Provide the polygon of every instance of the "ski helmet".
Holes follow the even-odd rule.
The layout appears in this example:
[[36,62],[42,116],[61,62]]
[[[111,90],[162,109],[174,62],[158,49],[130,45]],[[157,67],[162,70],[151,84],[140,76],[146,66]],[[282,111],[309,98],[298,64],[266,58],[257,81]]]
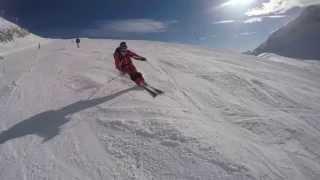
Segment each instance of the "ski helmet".
[[126,42],[121,42],[120,44],[120,48],[123,49],[127,49],[127,45]]

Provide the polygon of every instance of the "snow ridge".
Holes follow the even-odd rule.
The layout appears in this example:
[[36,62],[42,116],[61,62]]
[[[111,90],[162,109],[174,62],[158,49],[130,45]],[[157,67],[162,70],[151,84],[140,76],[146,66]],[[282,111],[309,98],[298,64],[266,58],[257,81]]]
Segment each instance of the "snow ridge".
[[12,28],[17,27],[16,25],[8,21],[1,17],[0,18],[0,31],[1,31]]

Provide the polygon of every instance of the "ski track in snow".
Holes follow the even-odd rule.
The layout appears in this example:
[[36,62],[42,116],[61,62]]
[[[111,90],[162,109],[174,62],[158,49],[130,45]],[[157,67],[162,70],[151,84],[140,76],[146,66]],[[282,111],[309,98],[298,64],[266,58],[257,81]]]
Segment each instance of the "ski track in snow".
[[139,70],[144,74],[148,83],[165,91],[163,95],[153,98],[132,83],[126,76],[120,76],[114,67],[112,54],[119,42],[115,40],[98,40],[82,39],[81,48],[77,48],[71,40],[52,40],[42,45],[40,50],[33,48],[24,48],[5,54],[0,68],[0,179],[18,179],[35,180],[46,179],[103,180],[107,179],[122,180],[132,179],[195,180],[231,180],[264,179],[317,180],[320,176],[320,83],[319,63],[299,62],[286,62],[290,59],[271,60],[216,50],[204,49],[191,46],[142,41],[128,41],[129,47],[138,53],[147,57],[149,62],[134,62]]

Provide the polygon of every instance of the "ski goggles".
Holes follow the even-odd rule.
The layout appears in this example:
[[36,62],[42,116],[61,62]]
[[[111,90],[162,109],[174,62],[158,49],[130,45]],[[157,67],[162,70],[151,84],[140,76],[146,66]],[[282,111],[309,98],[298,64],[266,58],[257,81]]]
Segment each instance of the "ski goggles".
[[120,54],[124,56],[125,55],[127,54],[127,49],[120,49]]
[[119,51],[120,49],[120,52],[127,52],[127,47],[120,47]]

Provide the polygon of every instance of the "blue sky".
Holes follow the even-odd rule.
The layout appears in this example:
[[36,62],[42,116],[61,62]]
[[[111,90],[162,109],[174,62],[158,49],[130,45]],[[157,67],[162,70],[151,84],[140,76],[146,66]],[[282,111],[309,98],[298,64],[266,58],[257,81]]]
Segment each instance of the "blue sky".
[[89,0],[0,0],[0,6],[1,14],[9,19],[18,19],[19,23],[34,33],[40,35],[48,37],[61,37],[66,38],[73,37],[78,35],[82,37],[97,37],[131,39],[141,39],[194,44],[216,48],[224,48],[242,51],[254,48],[266,39],[270,33],[285,24],[291,19],[295,17],[304,6],[319,3],[319,0]]

